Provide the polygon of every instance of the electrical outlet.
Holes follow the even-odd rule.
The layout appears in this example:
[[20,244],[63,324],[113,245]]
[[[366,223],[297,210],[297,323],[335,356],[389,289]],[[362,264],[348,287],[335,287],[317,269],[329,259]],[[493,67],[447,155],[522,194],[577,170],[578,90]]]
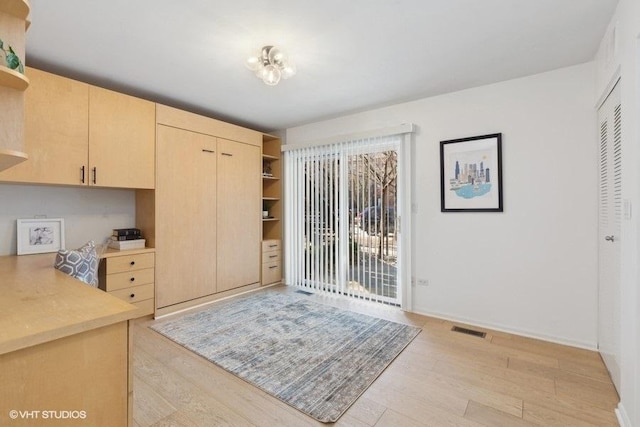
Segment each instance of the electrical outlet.
[[420,286],[425,286],[425,287],[429,285],[429,281],[426,279],[418,279],[417,281],[417,285]]

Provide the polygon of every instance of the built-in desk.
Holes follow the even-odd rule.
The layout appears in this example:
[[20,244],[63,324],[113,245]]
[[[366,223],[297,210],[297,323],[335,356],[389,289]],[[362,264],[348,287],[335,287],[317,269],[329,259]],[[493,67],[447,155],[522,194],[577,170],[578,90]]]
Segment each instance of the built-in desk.
[[97,289],[89,286],[53,268],[55,254],[0,257],[0,401],[0,425],[15,426],[37,425],[58,426],[131,426],[132,411],[131,332],[128,321],[136,316],[136,307]]

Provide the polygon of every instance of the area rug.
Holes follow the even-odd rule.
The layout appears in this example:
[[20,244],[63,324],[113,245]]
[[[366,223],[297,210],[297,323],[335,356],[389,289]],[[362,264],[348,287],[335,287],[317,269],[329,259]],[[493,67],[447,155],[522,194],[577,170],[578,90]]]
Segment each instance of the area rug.
[[154,330],[297,409],[322,422],[335,422],[413,339],[420,332],[420,328],[396,323],[312,302],[310,297],[292,293],[262,293],[236,298],[218,303],[204,310],[152,325]]

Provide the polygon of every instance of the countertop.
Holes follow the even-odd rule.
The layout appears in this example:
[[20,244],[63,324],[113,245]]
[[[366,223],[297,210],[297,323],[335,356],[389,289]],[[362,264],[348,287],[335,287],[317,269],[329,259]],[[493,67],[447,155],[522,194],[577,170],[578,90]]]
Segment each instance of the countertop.
[[96,288],[92,287],[53,268],[55,253],[15,256],[0,256],[0,354],[7,353],[101,327],[128,320],[136,317],[137,308]]

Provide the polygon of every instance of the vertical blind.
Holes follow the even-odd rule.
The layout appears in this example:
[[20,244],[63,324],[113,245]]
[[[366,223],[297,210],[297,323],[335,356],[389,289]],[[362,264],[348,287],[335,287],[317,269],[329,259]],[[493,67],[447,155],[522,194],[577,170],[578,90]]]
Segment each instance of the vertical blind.
[[290,148],[285,151],[285,277],[286,283],[316,292],[326,292],[346,295],[393,304],[400,304],[401,289],[398,285],[398,235],[400,230],[399,199],[403,195],[399,182],[399,150],[403,135],[394,135],[360,139],[308,147]]

